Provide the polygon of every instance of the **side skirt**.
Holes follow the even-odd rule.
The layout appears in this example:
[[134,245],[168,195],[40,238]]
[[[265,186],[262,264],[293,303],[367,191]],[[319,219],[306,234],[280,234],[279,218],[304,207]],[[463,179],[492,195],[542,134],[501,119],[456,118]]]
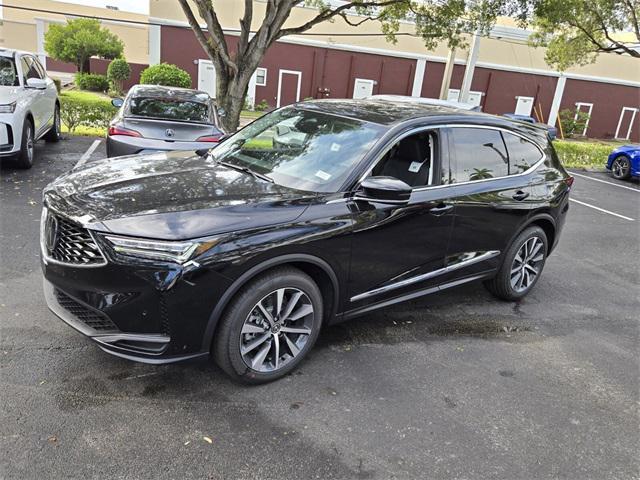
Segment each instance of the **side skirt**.
[[347,320],[385,307],[431,294],[454,287],[474,281],[492,277],[495,273],[495,269],[486,272],[472,276],[449,282],[436,286],[425,289],[412,292],[383,301],[345,312],[341,320]]

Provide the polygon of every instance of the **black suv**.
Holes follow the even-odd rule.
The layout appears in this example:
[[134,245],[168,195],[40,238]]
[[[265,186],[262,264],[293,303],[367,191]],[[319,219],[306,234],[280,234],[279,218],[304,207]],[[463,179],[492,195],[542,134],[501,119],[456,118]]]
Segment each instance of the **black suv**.
[[51,310],[111,354],[148,363],[167,363],[211,354],[231,377],[255,383],[276,379],[293,369],[311,349],[323,325],[349,319],[389,305],[481,279],[490,291],[506,301],[526,296],[538,280],[547,257],[556,245],[565,220],[572,179],[562,167],[544,129],[498,117],[443,107],[379,100],[323,100],[297,104],[267,114],[207,152],[165,152],[92,163],[57,179],[45,189],[41,239],[45,294]]

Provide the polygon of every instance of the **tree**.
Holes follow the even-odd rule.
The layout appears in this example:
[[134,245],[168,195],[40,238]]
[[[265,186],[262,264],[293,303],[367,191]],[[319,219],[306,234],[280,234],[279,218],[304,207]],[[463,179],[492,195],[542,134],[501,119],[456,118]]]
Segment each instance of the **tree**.
[[130,78],[131,72],[130,64],[123,58],[117,58],[110,63],[107,69],[107,78],[111,83],[114,90],[119,94],[121,94],[123,89],[123,82]]
[[[223,119],[224,127],[229,131],[234,131],[237,127],[250,79],[262,60],[268,48],[277,40],[288,35],[301,34],[320,24],[341,19],[353,27],[369,21],[381,22],[382,31],[392,43],[400,30],[401,20],[412,18],[415,22],[415,33],[423,38],[427,47],[432,49],[440,40],[446,40],[450,46],[464,46],[468,32],[488,33],[498,16],[511,14],[513,0],[481,0],[477,1],[451,0],[425,0],[418,2],[407,0],[361,0],[345,1],[338,5],[328,0],[270,0],[264,3],[265,13],[257,30],[251,31],[254,15],[252,0],[244,0],[244,12],[240,22],[240,32],[236,48],[233,52],[227,42],[216,12],[215,0],[178,0],[199,42],[212,62],[216,71],[216,89],[218,102],[227,112]],[[318,12],[305,23],[284,27],[292,9],[297,6],[315,6]],[[197,15],[205,22],[206,30],[201,27]],[[195,12],[191,6],[192,2],[196,8]],[[354,12],[360,16],[349,15]]]
[[626,54],[640,59],[640,51],[636,48],[640,43],[640,30],[638,20],[640,16],[640,1],[636,0],[525,0],[524,4],[534,19],[530,22],[536,31],[530,39],[533,46],[547,46],[545,59],[548,64],[562,71],[573,65],[583,65],[594,62],[600,53]]
[[109,59],[119,58],[122,54],[124,46],[121,40],[106,28],[101,27],[99,21],[94,19],[79,18],[68,21],[65,25],[51,24],[45,34],[44,44],[47,54],[53,58],[60,61],[74,63],[80,73],[84,72],[88,60],[93,56]]

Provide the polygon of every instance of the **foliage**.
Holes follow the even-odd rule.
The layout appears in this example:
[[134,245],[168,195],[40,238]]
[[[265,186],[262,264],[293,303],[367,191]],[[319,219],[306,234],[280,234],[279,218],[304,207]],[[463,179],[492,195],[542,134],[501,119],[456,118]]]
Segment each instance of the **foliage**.
[[84,68],[90,57],[95,56],[109,59],[116,58],[122,55],[124,45],[118,37],[107,29],[100,26],[100,21],[93,19],[80,18],[67,21],[65,25],[51,24],[44,36],[44,47],[49,56],[60,61],[74,63],[80,73],[84,72]]
[[61,119],[64,124],[72,134],[78,126],[90,127],[101,129],[105,129],[117,111],[108,98],[96,95],[88,94],[80,92],[64,92],[60,95],[61,107]]
[[529,39],[534,46],[547,46],[546,63],[562,71],[574,65],[582,65],[593,63],[599,53],[606,52],[629,55],[640,58],[640,52],[634,48],[640,41],[640,29],[638,21],[640,14],[640,3],[636,0],[520,0],[533,15],[532,25],[537,32]]
[[113,89],[114,93],[121,94],[123,89],[122,85],[124,81],[128,80],[131,75],[131,68],[127,61],[123,58],[117,58],[110,63],[107,69],[107,77]]
[[[530,0],[487,0],[477,1],[455,0],[356,0],[337,2],[330,0],[286,0],[265,2],[263,18],[254,18],[253,1],[244,1],[244,11],[240,23],[240,35],[234,38],[233,45],[229,44],[217,16],[215,3],[210,0],[178,0],[186,17],[200,44],[212,62],[216,71],[216,96],[218,103],[228,112],[222,123],[227,131],[234,131],[237,127],[249,83],[254,72],[261,62],[268,48],[281,37],[303,33],[320,24],[339,20],[355,27],[366,22],[379,22],[384,33],[389,41],[394,42],[398,35],[416,34],[422,38],[427,48],[433,48],[444,40],[453,48],[467,44],[470,32],[488,33],[499,15],[510,15],[522,4]],[[286,21],[291,19],[290,12],[297,6],[314,7],[316,12],[310,9],[305,22],[284,26]],[[411,27],[407,20],[413,20],[415,27]],[[206,29],[201,26],[202,20],[206,25]]]
[[268,110],[270,107],[266,99],[264,99],[259,102],[259,103],[255,105],[254,110],[259,112],[263,112]]
[[607,160],[607,157],[615,146],[611,144],[596,142],[572,141],[565,141],[557,140],[553,142],[558,156],[565,167],[578,168],[603,168]]
[[75,83],[77,87],[81,90],[85,90],[99,92],[106,92],[109,88],[109,82],[105,75],[82,73],[77,73],[75,76]]
[[566,139],[578,135],[582,135],[589,120],[590,116],[588,113],[579,110],[571,109],[566,109],[559,112],[559,117],[562,127],[562,133]]
[[140,79],[140,84],[151,84],[187,88],[191,88],[191,77],[188,72],[185,71],[175,65],[166,63],[162,63],[160,64],[151,66],[142,71]]

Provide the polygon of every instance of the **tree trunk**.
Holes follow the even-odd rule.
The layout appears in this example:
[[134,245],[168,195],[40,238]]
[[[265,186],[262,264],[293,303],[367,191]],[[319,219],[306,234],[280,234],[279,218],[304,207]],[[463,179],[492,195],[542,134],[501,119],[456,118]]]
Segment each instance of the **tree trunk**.
[[247,68],[241,68],[235,76],[226,77],[219,75],[217,83],[217,104],[225,110],[225,116],[221,118],[222,125],[227,133],[233,133],[238,129],[241,112],[243,109],[250,79],[254,71],[247,72]]

